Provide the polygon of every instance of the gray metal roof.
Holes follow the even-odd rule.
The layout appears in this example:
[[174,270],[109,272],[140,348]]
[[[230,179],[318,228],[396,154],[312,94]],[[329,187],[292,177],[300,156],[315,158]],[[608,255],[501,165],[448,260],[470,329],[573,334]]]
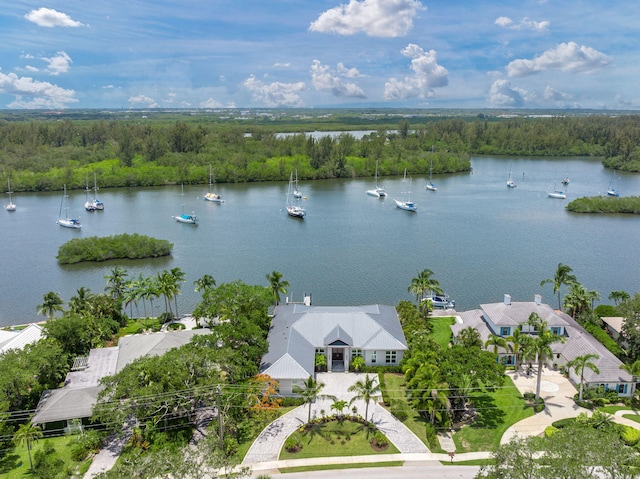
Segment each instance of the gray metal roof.
[[486,316],[497,326],[516,326],[527,323],[531,314],[535,312],[546,322],[549,327],[561,326],[565,326],[566,322],[561,315],[546,304],[538,304],[535,302],[512,302],[508,305],[503,302],[498,303],[482,304],[481,308]]
[[2,335],[0,335],[0,354],[1,354],[12,349],[23,349],[28,344],[34,343],[40,340],[42,336],[42,327],[34,323],[33,323],[23,329],[18,331],[2,331]]
[[101,388],[97,386],[79,389],[67,388],[45,391],[42,396],[38,405],[36,413],[31,421],[35,424],[43,424],[71,419],[91,417],[93,405],[96,404],[98,394]]
[[[366,350],[407,350],[406,341],[394,307],[383,305],[347,306],[309,306],[301,304],[283,304],[275,309],[270,332],[268,337],[269,349],[262,362],[260,371],[276,378],[299,378],[304,379],[313,374],[316,348],[325,348],[337,339],[354,348]],[[303,367],[304,373],[300,371],[298,367]]]

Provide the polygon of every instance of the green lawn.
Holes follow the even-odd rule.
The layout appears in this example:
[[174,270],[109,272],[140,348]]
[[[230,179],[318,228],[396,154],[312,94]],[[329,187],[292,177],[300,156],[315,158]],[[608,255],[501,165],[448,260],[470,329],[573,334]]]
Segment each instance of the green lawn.
[[450,327],[454,323],[455,319],[449,315],[445,317],[429,317],[429,321],[433,327],[433,330],[431,335],[434,340],[443,348],[447,348],[449,343],[451,339],[452,333]]
[[284,468],[277,469],[283,474],[288,473],[330,470],[349,469],[362,468],[381,467],[398,467],[403,465],[404,461],[390,461],[386,462],[364,463],[334,464],[310,466],[304,466]]
[[633,407],[624,405],[611,405],[607,406],[599,407],[598,410],[609,414],[615,414],[615,412],[622,410],[628,410],[632,411],[636,410]]
[[[4,458],[0,461],[0,476],[4,479],[17,479],[30,478],[35,477],[30,473],[29,462],[29,458],[26,447],[27,446],[21,445],[8,452]],[[91,461],[89,460],[80,463],[72,461],[70,455],[72,450],[68,446],[71,440],[70,437],[63,436],[53,438],[41,439],[32,444],[31,456],[33,460],[37,451],[42,450],[46,440],[54,447],[56,457],[62,459],[66,467],[70,467],[70,470],[78,472],[80,478],[88,469]]]
[[632,414],[623,414],[623,416],[622,417],[636,422],[640,423],[640,415]]
[[499,444],[502,436],[506,429],[517,422],[534,414],[533,409],[526,405],[525,401],[520,393],[513,383],[510,377],[505,377],[504,386],[499,388],[492,392],[479,392],[472,394],[470,398],[478,412],[478,418],[474,424],[462,428],[454,434],[453,438],[455,442],[457,452],[493,451]]
[[279,456],[279,460],[321,457],[354,456],[384,454],[394,454],[399,452],[397,448],[390,443],[387,449],[380,451],[374,450],[370,444],[372,434],[365,425],[348,420],[343,421],[333,421],[322,424],[316,424],[303,433],[296,431],[290,437],[299,439],[303,449],[295,453],[288,452],[283,448]]

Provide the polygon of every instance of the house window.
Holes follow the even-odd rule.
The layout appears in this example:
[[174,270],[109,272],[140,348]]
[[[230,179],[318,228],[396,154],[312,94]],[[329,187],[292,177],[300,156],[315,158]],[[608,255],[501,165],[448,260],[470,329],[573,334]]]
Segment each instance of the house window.
[[627,392],[627,385],[625,384],[619,384],[618,387],[618,393],[621,394],[626,394]]
[[356,357],[362,357],[362,350],[360,349],[352,349],[351,352],[351,358],[353,359]]
[[509,336],[510,332],[510,328],[508,327],[501,327],[500,330],[500,336]]
[[385,362],[388,364],[395,364],[397,360],[397,352],[395,351],[386,351],[385,356]]
[[316,348],[315,350],[315,354],[318,355],[318,354],[323,355],[325,354],[325,349],[323,348]]
[[372,351],[371,354],[371,364],[376,363],[377,357],[377,353],[376,351]]
[[562,335],[562,327],[551,327],[551,330],[552,334],[557,335]]

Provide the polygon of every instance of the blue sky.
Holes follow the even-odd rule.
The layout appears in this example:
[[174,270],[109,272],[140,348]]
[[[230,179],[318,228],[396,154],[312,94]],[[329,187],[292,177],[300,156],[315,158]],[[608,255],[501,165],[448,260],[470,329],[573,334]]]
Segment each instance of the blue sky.
[[0,108],[20,109],[107,108],[133,108],[384,107],[437,108],[561,108],[640,109],[640,9],[634,1],[515,0],[501,1],[447,0],[313,0],[104,0],[100,2],[81,0],[37,1],[15,0],[3,6],[0,17]]

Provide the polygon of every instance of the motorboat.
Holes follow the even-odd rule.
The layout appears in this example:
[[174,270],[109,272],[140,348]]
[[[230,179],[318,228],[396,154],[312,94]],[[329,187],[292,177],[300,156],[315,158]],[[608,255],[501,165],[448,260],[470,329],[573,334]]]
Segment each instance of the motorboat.
[[552,192],[548,192],[548,197],[552,198],[561,199],[566,199],[567,197],[565,192],[560,190],[555,190]]
[[455,308],[455,300],[451,300],[447,294],[433,294],[426,297],[422,301],[431,301],[432,308],[443,309],[451,309]]

